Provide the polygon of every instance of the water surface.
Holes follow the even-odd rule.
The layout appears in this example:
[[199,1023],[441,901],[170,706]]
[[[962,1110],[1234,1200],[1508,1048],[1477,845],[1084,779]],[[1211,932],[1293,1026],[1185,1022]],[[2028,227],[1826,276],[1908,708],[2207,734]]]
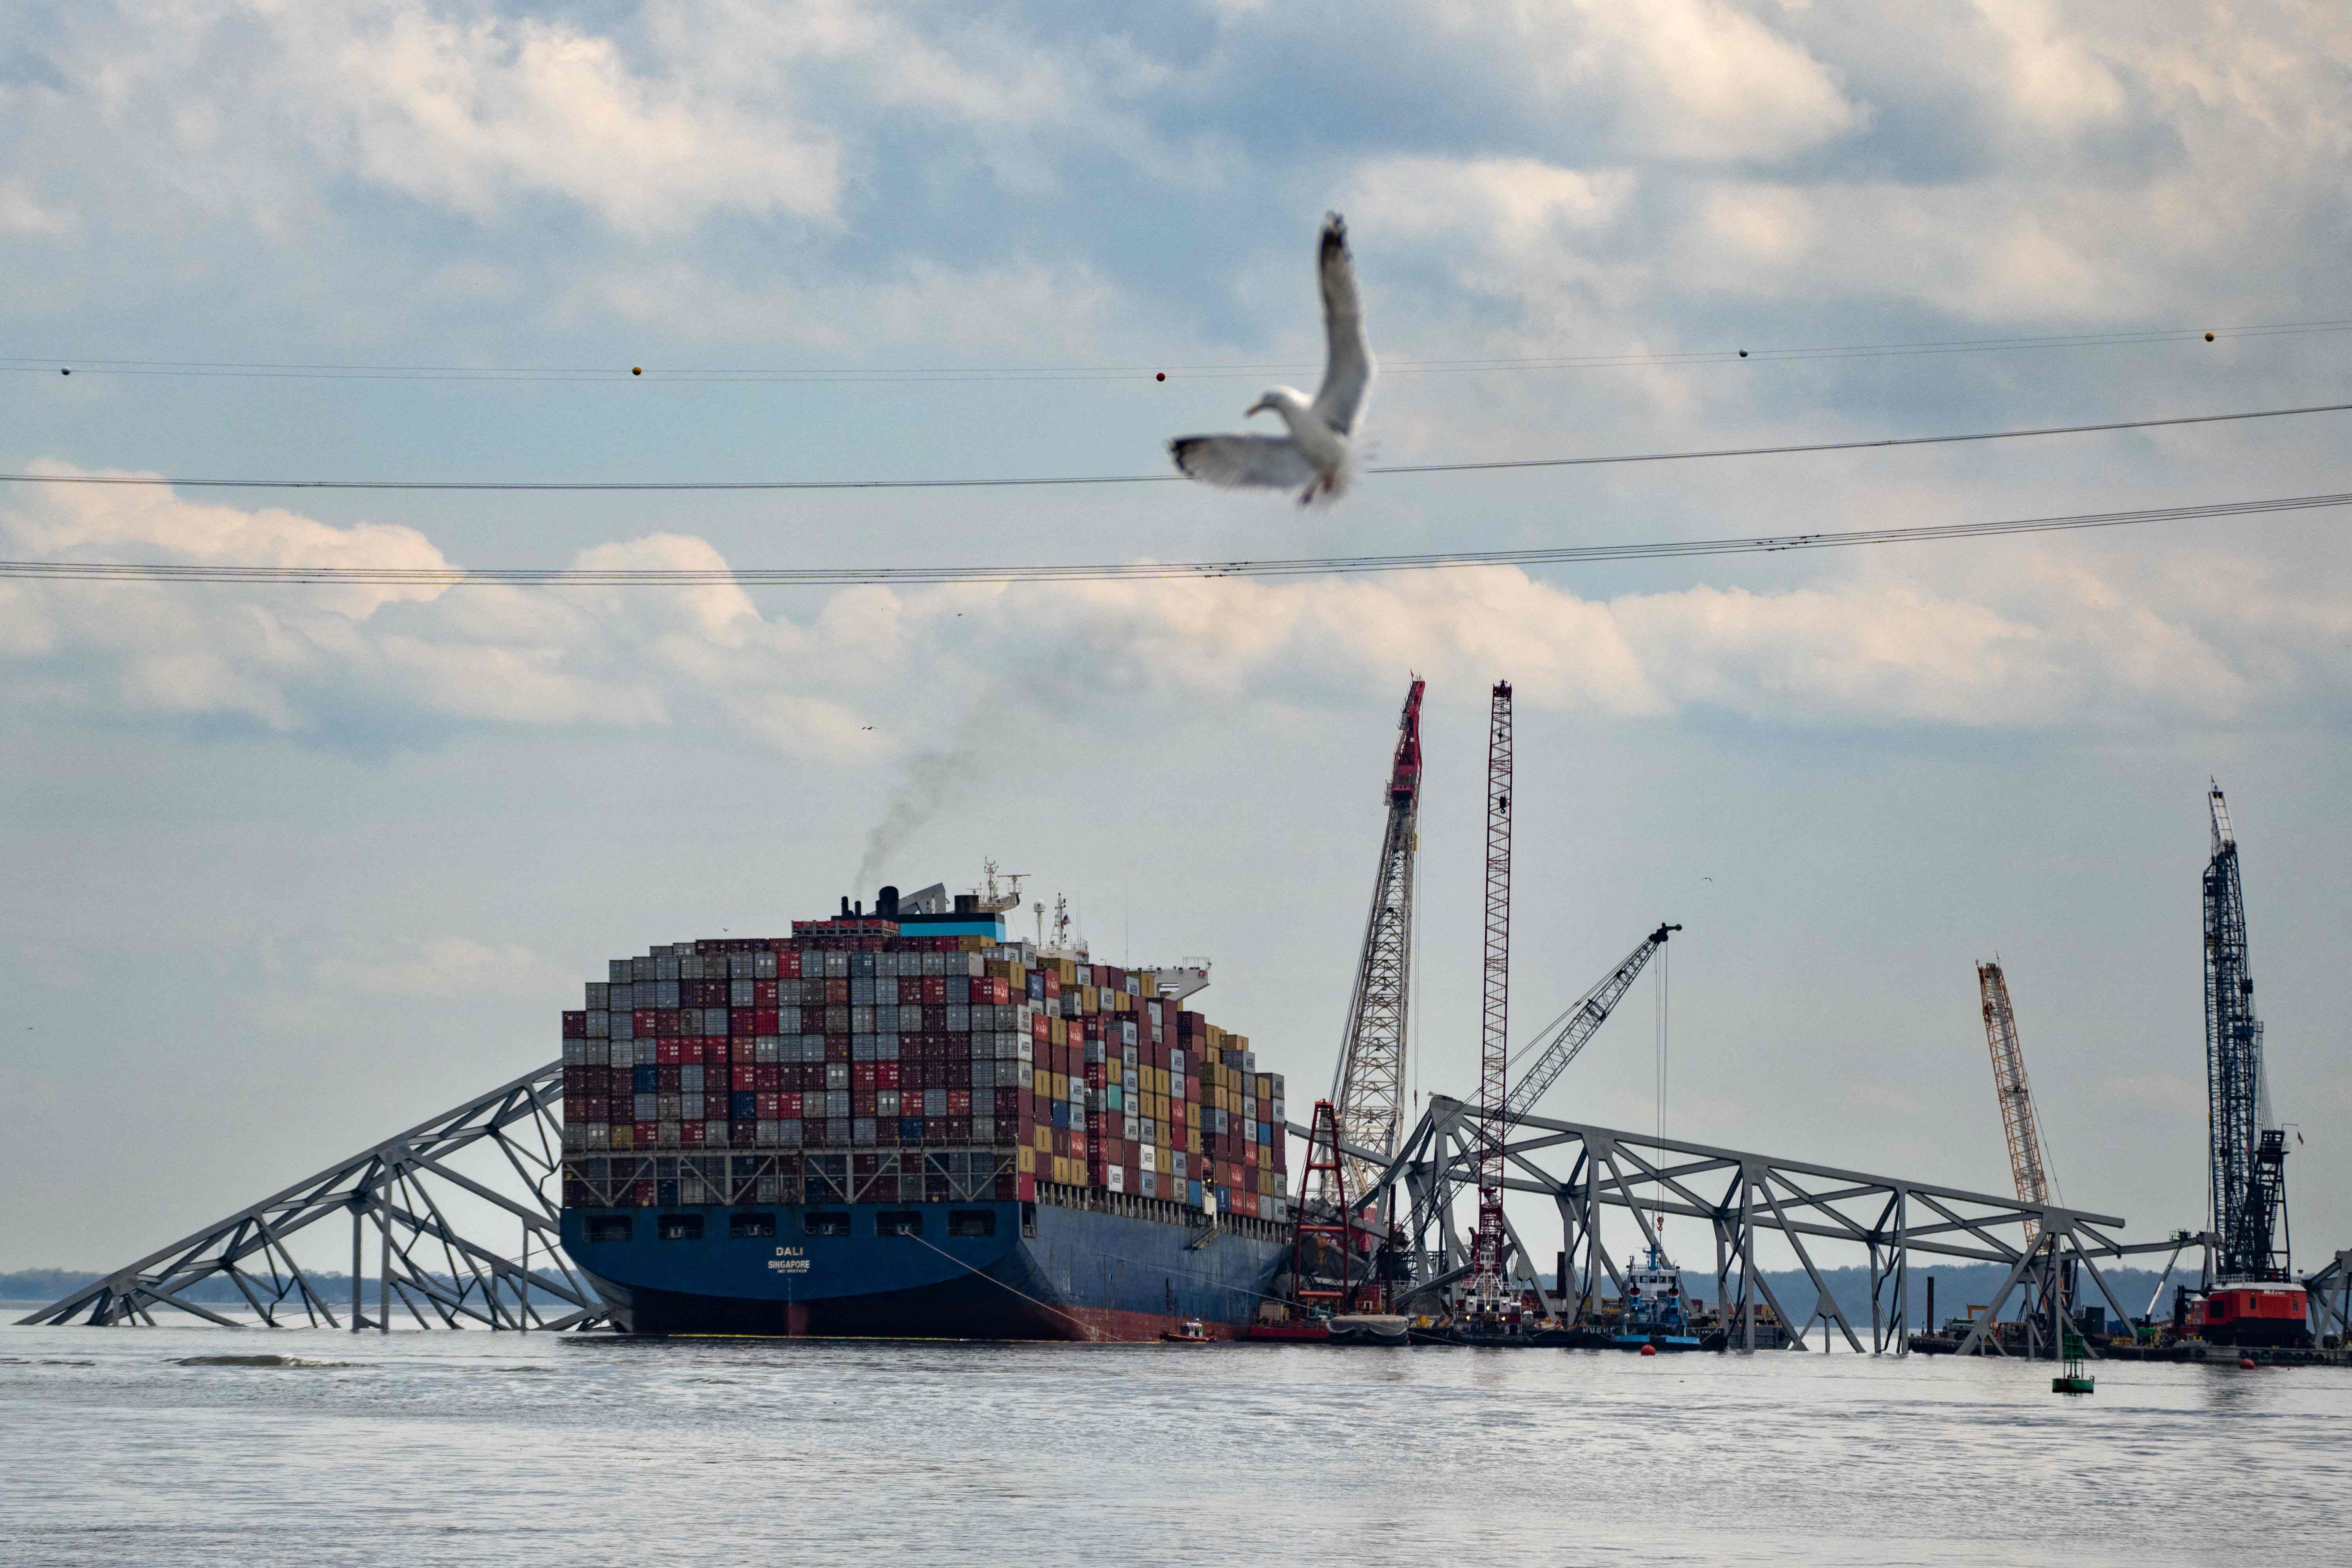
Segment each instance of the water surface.
[[1426,1563],[1470,1551],[1511,1563],[2159,1563],[2200,1558],[2336,1560],[2345,1549],[2352,1372],[2101,1364],[2094,1397],[2053,1396],[2047,1364],[1793,1353],[1643,1359],[1606,1352],[667,1342],[514,1334],[14,1328],[0,1331],[0,1559],[11,1563],[224,1561],[254,1563],[602,1562],[640,1563],[913,1559],[956,1563]]

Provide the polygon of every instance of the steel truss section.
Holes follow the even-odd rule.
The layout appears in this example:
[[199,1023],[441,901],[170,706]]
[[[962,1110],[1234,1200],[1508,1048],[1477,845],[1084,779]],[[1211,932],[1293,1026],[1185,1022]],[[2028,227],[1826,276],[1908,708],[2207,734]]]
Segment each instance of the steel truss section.
[[[313,1226],[347,1214],[352,1229],[348,1327],[388,1331],[396,1310],[421,1327],[562,1330],[594,1326],[608,1318],[602,1298],[561,1252],[560,1207],[562,1061],[539,1068],[158,1250],[18,1321],[24,1324],[153,1322],[156,1309],[171,1309],[224,1327],[243,1324],[186,1294],[198,1282],[226,1277],[263,1324],[281,1327],[299,1310],[308,1326],[344,1327],[331,1301],[295,1259],[289,1243]],[[506,1234],[521,1246],[518,1259],[478,1226],[459,1226],[449,1215],[469,1215],[485,1205],[515,1228]],[[372,1226],[375,1237],[376,1301],[372,1318],[362,1292],[363,1243]]]
[[2336,1251],[2329,1264],[2315,1273],[2305,1277],[2303,1282],[2308,1297],[2308,1316],[2316,1338],[2333,1334],[2340,1340],[2352,1339],[2352,1250]]
[[[1574,1323],[1593,1310],[1605,1283],[1622,1294],[1625,1279],[1601,1238],[1600,1218],[1610,1206],[1630,1213],[1644,1243],[1659,1242],[1658,1223],[1667,1217],[1704,1223],[1713,1241],[1717,1297],[1735,1328],[1733,1348],[1755,1349],[1756,1305],[1768,1307],[1801,1349],[1816,1322],[1861,1352],[1863,1332],[1831,1295],[1816,1256],[1828,1247],[1844,1249],[1829,1266],[1859,1260],[1868,1268],[1871,1351],[1908,1353],[1909,1273],[1916,1258],[2010,1268],[1985,1316],[1959,1347],[1964,1353],[2007,1353],[1990,1328],[2021,1287],[2031,1292],[2027,1352],[2053,1355],[2062,1340],[2057,1325],[2038,1321],[2062,1301],[2061,1271],[2078,1268],[2121,1319],[2132,1316],[2098,1270],[2098,1262],[2163,1249],[2172,1241],[2126,1245],[2110,1234],[2125,1225],[2120,1217],[1528,1114],[1508,1129],[1502,1151],[1505,1191],[1547,1198],[1557,1211],[1563,1269],[1544,1299],[1558,1315]],[[1457,1197],[1477,1188],[1482,1129],[1478,1107],[1441,1095],[1434,1099],[1362,1204],[1398,1187],[1410,1198],[1404,1239],[1416,1276],[1397,1300],[1440,1296],[1458,1287],[1474,1264],[1453,1215]],[[1754,1260],[1758,1235],[1777,1235],[1807,1277],[1815,1300],[1783,1302]],[[1505,1279],[1540,1290],[1533,1247],[1509,1225]]]

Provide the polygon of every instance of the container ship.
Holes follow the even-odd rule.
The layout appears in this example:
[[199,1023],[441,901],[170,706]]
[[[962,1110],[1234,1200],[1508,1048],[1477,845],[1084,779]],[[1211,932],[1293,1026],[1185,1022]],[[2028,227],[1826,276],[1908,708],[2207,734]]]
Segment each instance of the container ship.
[[1259,1071],[1247,1037],[1214,1026],[1187,1003],[1208,981],[1206,967],[1129,970],[1090,961],[1084,950],[1010,940],[1001,917],[1014,900],[932,888],[906,899],[885,887],[871,914],[845,898],[838,916],[793,922],[789,938],[701,940],[614,961],[563,1018],[563,1246],[607,1299],[625,1333],[1150,1341],[1196,1321],[1213,1338],[1244,1333],[1289,1258],[1284,1079]]

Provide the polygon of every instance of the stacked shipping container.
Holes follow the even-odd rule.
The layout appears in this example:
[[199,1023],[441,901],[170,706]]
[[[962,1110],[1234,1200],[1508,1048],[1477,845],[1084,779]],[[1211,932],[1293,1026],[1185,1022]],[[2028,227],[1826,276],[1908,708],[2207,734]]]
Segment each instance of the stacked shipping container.
[[1036,1199],[1041,1187],[1106,1191],[1273,1221],[1288,1218],[1283,1077],[1258,1071],[1248,1041],[1160,996],[1155,975],[975,935],[926,935],[887,920],[796,921],[791,939],[727,939],[676,944],[611,963],[606,979],[587,984],[584,1008],[562,1014],[567,1207]]

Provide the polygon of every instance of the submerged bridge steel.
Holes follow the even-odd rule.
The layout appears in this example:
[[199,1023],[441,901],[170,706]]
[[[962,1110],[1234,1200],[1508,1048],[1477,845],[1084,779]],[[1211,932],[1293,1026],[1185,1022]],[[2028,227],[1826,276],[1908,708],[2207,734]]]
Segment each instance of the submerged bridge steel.
[[[397,1306],[421,1327],[562,1330],[596,1325],[608,1317],[604,1303],[560,1248],[560,1184],[562,1062],[558,1060],[522,1075],[133,1262],[18,1321],[24,1324],[153,1322],[156,1310],[168,1308],[224,1327],[244,1324],[186,1293],[199,1282],[226,1278],[264,1325],[278,1326],[299,1314],[311,1326],[344,1327],[332,1303],[295,1259],[288,1243],[320,1222],[348,1214],[352,1230],[348,1327],[388,1331]],[[520,1258],[511,1258],[478,1226],[458,1224],[486,1204],[520,1246]],[[372,1226],[377,1245],[374,1316],[362,1294],[363,1244]]]
[[[1593,1310],[1604,1278],[1622,1293],[1626,1281],[1601,1238],[1601,1214],[1611,1206],[1629,1212],[1645,1242],[1657,1243],[1659,1223],[1668,1216],[1704,1221],[1713,1236],[1717,1293],[1742,1348],[1754,1349],[1758,1297],[1801,1348],[1816,1322],[1861,1352],[1863,1339],[1828,1289],[1814,1253],[1826,1246],[1859,1249],[1869,1273],[1871,1350],[1907,1353],[1912,1256],[2008,1267],[2007,1280],[1961,1349],[2003,1353],[1990,1327],[2021,1286],[2042,1302],[2058,1301],[2057,1271],[2075,1262],[2122,1319],[2132,1315],[2101,1275],[2096,1262],[2162,1248],[2170,1242],[2126,1245],[2115,1237],[2121,1217],[1530,1114],[1518,1117],[1505,1140],[1506,1191],[1545,1197],[1556,1207],[1567,1271],[1544,1291],[1527,1242],[1511,1224],[1512,1275],[1572,1321]],[[1396,1194],[1419,1278],[1407,1297],[1439,1293],[1463,1278],[1470,1255],[1454,1215],[1456,1197],[1476,1186],[1477,1108],[1438,1095],[1362,1202],[1377,1205]],[[1791,1313],[1754,1262],[1758,1234],[1774,1234],[1787,1244],[1818,1295]],[[2035,1322],[2028,1344],[2045,1352],[2056,1333]]]

